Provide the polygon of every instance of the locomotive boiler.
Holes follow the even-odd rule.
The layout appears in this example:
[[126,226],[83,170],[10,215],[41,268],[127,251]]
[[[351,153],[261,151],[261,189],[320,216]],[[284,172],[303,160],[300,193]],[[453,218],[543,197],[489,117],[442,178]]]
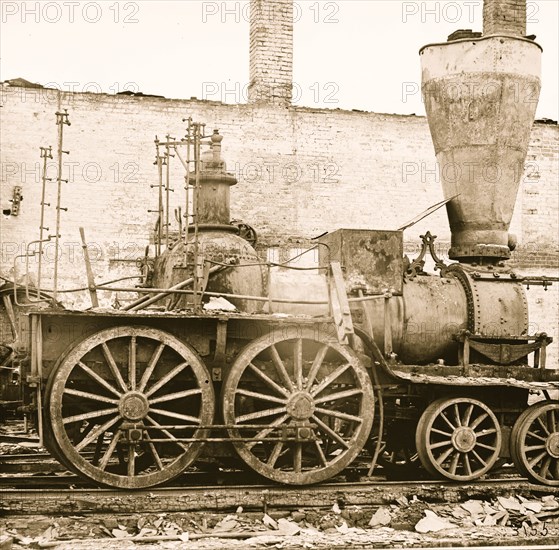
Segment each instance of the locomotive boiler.
[[[162,247],[160,214],[156,255],[142,259],[143,286],[134,289],[89,283],[90,292],[137,292],[140,296],[115,309],[68,310],[58,307],[32,308],[19,304],[26,323],[18,353],[28,411],[35,415],[42,441],[67,468],[98,484],[120,488],[144,488],[168,482],[192,466],[246,467],[275,482],[300,485],[316,483],[339,475],[360,456],[366,456],[372,470],[378,462],[389,472],[424,470],[433,477],[466,482],[487,474],[500,459],[513,462],[520,473],[541,484],[559,486],[559,402],[550,398],[550,392],[559,389],[559,370],[546,368],[546,348],[552,341],[545,333],[530,334],[524,280],[507,265],[515,241],[508,232],[537,103],[517,100],[516,90],[527,85],[539,92],[540,47],[532,40],[507,34],[493,34],[428,45],[421,50],[423,89],[429,125],[441,173],[452,238],[449,265],[436,255],[433,235],[425,234],[421,254],[410,262],[403,254],[403,232],[343,228],[319,237],[317,274],[291,264],[266,261],[254,250],[255,230],[230,221],[229,193],[236,181],[222,161],[220,133],[204,136],[200,125],[189,126],[186,142],[194,144],[193,162],[187,163],[187,187],[192,195],[192,221]],[[439,274],[427,274],[424,263],[429,252]],[[536,393],[540,399],[531,405],[530,395]],[[210,152],[200,153],[204,139]]]

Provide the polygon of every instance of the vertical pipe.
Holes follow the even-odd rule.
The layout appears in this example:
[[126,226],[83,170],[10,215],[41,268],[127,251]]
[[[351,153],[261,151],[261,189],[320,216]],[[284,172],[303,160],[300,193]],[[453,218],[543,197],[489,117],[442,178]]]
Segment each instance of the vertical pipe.
[[190,216],[190,171],[192,136],[192,119],[190,116],[187,120],[188,122],[186,139],[187,143],[186,160],[185,192],[185,239],[184,243],[185,257],[185,267],[187,264],[187,249],[189,232]]
[[58,149],[57,153],[58,161],[57,188],[56,224],[55,231],[55,259],[54,263],[53,290],[53,303],[56,303],[57,297],[58,272],[59,256],[60,224],[61,201],[62,181],[63,183],[62,174],[63,136],[63,125],[70,125],[66,108],[63,112],[57,111],[56,113],[58,129]]
[[166,136],[166,142],[167,142],[165,147],[166,151],[166,183],[165,190],[166,194],[165,217],[165,238],[166,250],[169,246],[169,228],[170,222],[169,217],[170,183],[170,149],[169,145],[170,137],[168,133]]
[[194,283],[193,287],[194,291],[193,298],[194,308],[198,308],[198,286],[199,282],[198,271],[198,255],[199,251],[198,234],[198,203],[200,183],[200,151],[201,129],[201,125],[197,122],[194,126],[194,155],[195,177],[195,186],[193,196],[194,240],[194,246],[193,273]]
[[41,195],[40,224],[39,249],[38,254],[39,258],[38,263],[37,286],[37,298],[40,298],[40,293],[42,273],[43,238],[44,234],[44,229],[49,229],[44,227],[44,215],[45,205],[46,181],[51,179],[46,177],[47,167],[47,160],[48,158],[52,159],[52,147],[50,146],[47,148],[40,147],[41,154],[41,158],[43,158],[42,190]]
[[155,237],[156,241],[156,254],[158,257],[161,253],[162,229],[163,217],[162,213],[163,209],[163,201],[162,192],[163,176],[162,159],[161,161],[159,141],[156,137],[155,144],[156,142],[156,162],[158,170],[158,222],[157,233]]

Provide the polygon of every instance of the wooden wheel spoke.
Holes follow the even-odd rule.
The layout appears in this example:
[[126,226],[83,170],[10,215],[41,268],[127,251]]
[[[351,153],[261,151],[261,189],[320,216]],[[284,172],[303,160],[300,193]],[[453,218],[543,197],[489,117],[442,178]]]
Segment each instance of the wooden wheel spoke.
[[475,449],[472,449],[472,453],[475,457],[484,467],[487,466],[487,462],[479,455]]
[[98,467],[102,470],[106,470],[105,469],[117,445],[120,438],[123,432],[117,431],[113,436],[112,440],[111,440],[107,449],[104,454]]
[[107,403],[114,404],[112,405],[118,404],[118,400],[100,395],[84,391],[71,388],[64,388],[64,394],[77,396],[83,398],[97,401]]
[[540,470],[539,473],[545,479],[550,472],[549,469],[551,464],[552,458],[549,456],[547,456],[544,461]]
[[80,451],[105,432],[117,422],[122,418],[118,414],[117,416],[109,420],[95,429],[91,431],[89,435],[83,439],[80,443],[75,446],[76,451]]
[[137,349],[136,336],[132,335],[130,340],[129,351],[128,375],[129,379],[129,387],[131,391],[136,391],[136,359]]
[[242,389],[238,389],[236,393],[239,395],[241,395],[249,397],[253,397],[260,400],[265,401],[283,404],[287,404],[287,400],[285,398],[281,398],[266,394],[249,390]]
[[311,367],[308,374],[306,386],[307,390],[311,388],[322,365],[327,352],[330,346],[323,344],[319,349],[314,359]]
[[269,349],[275,368],[286,387],[291,391],[295,391],[295,387],[291,379],[279,354],[275,345],[271,345]]
[[457,403],[455,403],[453,407],[454,411],[455,418],[457,425],[457,426],[461,426],[462,424],[459,408]]
[[283,448],[283,443],[282,441],[278,441],[274,446],[273,450],[269,457],[268,458],[267,463],[268,465],[273,467],[276,463],[280,455]]
[[165,402],[174,400],[195,395],[201,394],[202,390],[199,388],[193,388],[195,389],[186,390],[165,395],[155,398],[149,400],[150,406],[157,403]]
[[106,342],[102,342],[101,345],[102,351],[106,361],[112,373],[114,378],[117,382],[123,392],[127,392],[128,389],[120,371],[118,367]]
[[294,447],[293,456],[293,468],[296,473],[300,473],[302,470],[302,443],[300,442],[296,442]]
[[489,418],[489,414],[485,411],[484,413],[480,415],[471,423],[469,427],[473,430],[475,431],[475,428],[480,425],[483,421]]
[[314,442],[318,457],[322,465],[323,466],[327,466],[328,462],[320,445],[319,441],[315,439]]
[[164,467],[159,454],[154,444],[151,440],[147,431],[144,432],[144,437],[146,441],[152,455],[159,470],[163,470]]
[[84,429],[72,438],[73,443],[76,444],[80,442],[83,438],[87,436],[95,426],[95,423],[91,422],[88,422]]
[[181,447],[184,451],[188,450],[188,446],[184,443],[178,440],[174,435],[164,428],[156,421],[147,414],[146,418],[150,423],[177,445]]
[[496,448],[498,447],[485,444],[478,441],[476,441],[476,447],[480,447],[488,450],[495,451],[498,449]]
[[455,452],[450,465],[449,468],[450,473],[454,475],[456,474],[456,472],[460,459],[461,453],[457,452]]
[[248,366],[254,374],[255,374],[269,386],[275,390],[278,394],[288,397],[289,395],[289,391],[282,387],[274,381],[267,375],[255,366],[254,364],[250,363]]
[[495,428],[491,428],[489,429],[484,429],[478,432],[474,431],[475,434],[477,438],[482,437],[493,434],[497,433],[497,429]]
[[177,419],[182,420],[186,422],[190,422],[194,424],[200,424],[200,418],[188,415],[186,415],[162,409],[155,409],[150,407],[150,413],[158,414],[159,415]]
[[324,396],[315,399],[314,402],[316,404],[342,399],[350,397],[357,395],[363,395],[363,390],[359,388],[354,388],[356,389],[347,390]]
[[87,420],[104,416],[111,414],[118,414],[118,408],[111,408],[109,409],[104,409],[67,417],[62,420],[64,425],[80,421]]
[[294,369],[294,375],[296,386],[298,390],[303,390],[303,340],[299,337],[295,342],[293,353]]
[[330,436],[330,438],[336,441],[346,449],[349,449],[349,444],[337,433],[321,420],[315,415],[313,415],[313,419],[322,431]]
[[532,459],[528,461],[529,466],[532,468],[544,458],[547,454],[545,451],[537,455]]
[[437,458],[436,457],[436,462],[440,465],[442,465],[448,457],[452,454],[455,449],[451,446],[450,448],[445,451]]
[[471,418],[472,413],[474,409],[474,405],[470,403],[466,409],[464,416],[462,420],[462,425],[464,426],[468,426]]
[[547,438],[538,434],[534,432],[528,431],[526,435],[540,440],[546,442],[547,440]]
[[[273,431],[287,420],[290,417],[286,414],[272,422],[269,427],[265,428],[256,434],[254,437],[255,440],[259,440],[263,439],[269,435]],[[261,441],[253,441],[247,443],[247,448],[250,449]]]
[[130,444],[128,450],[128,456],[127,471],[127,475],[132,478],[135,474],[135,454],[136,456],[135,448],[135,444]]
[[318,407],[316,407],[314,412],[318,412],[322,414],[338,418],[352,422],[363,423],[363,418],[359,417],[346,413],[340,411],[327,409]]
[[463,462],[465,470],[467,475],[472,475],[472,470],[468,453],[464,453],[463,456]]
[[281,414],[286,412],[286,407],[284,406],[270,409],[266,409],[243,415],[237,417],[237,423],[240,423],[267,417],[276,415]]
[[524,448],[526,452],[529,452],[540,449],[546,449],[546,445],[544,444],[542,445],[535,445],[527,446]]
[[428,447],[433,450],[434,449],[440,448],[452,445],[451,441],[442,441],[437,443],[431,444],[429,444]]
[[122,393],[117,390],[116,388],[111,385],[89,367],[80,360],[77,364],[85,373],[102,386],[118,397],[122,397]]
[[543,421],[540,415],[537,418],[537,422],[539,423],[545,434],[549,436],[550,434],[550,432],[547,426]]
[[345,363],[337,368],[337,369],[325,378],[323,381],[310,391],[311,395],[314,397],[320,393],[344,373],[352,366],[350,363]]
[[183,362],[178,365],[163,377],[148,390],[145,394],[146,397],[149,397],[170,381],[190,365],[188,362]]
[[166,344],[160,343],[155,350],[150,359],[147,367],[143,374],[138,387],[138,391],[144,391],[150,378],[165,347]]
[[434,428],[432,428],[430,432],[445,436],[446,437],[451,437],[452,435],[452,433],[450,432],[446,432],[442,430]]
[[440,418],[441,418],[446,422],[453,432],[457,426],[453,424],[452,423],[443,411],[442,413],[441,411]]

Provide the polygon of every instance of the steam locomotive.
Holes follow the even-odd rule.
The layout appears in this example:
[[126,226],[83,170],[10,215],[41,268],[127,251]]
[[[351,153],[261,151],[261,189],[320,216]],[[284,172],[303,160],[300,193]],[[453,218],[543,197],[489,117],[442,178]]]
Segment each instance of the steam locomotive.
[[[230,187],[236,183],[221,157],[221,136],[216,130],[209,140],[210,150],[194,156],[194,169],[187,168],[194,200],[194,223],[180,228],[176,240],[142,261],[144,286],[134,289],[141,297],[119,308],[73,311],[52,305],[38,309],[19,302],[14,315],[23,317],[18,356],[28,411],[34,415],[42,442],[67,468],[99,485],[125,489],[145,488],[168,482],[195,464],[241,465],[274,482],[298,485],[318,483],[336,476],[363,454],[389,471],[422,467],[430,476],[457,481],[474,481],[489,472],[501,458],[513,462],[520,473],[540,484],[559,486],[559,402],[550,397],[559,387],[559,370],[546,368],[546,348],[552,341],[545,333],[529,334],[525,281],[506,265],[513,247],[508,231],[537,104],[515,100],[518,83],[529,83],[539,90],[540,47],[530,39],[493,35],[427,45],[421,51],[425,105],[436,154],[441,170],[452,239],[449,266],[436,257],[433,235],[425,234],[420,256],[411,262],[403,255],[403,231],[340,229],[317,239],[318,275],[290,263],[275,265],[261,259],[254,249],[255,232],[249,226],[231,224],[229,208]],[[440,274],[428,274],[422,269],[429,251]],[[483,167],[494,166],[502,176],[489,184]],[[304,288],[309,299],[293,299],[293,290]],[[89,283],[91,292],[116,288]],[[464,85],[469,79],[482,84],[476,88]],[[202,143],[197,126],[193,141]]]

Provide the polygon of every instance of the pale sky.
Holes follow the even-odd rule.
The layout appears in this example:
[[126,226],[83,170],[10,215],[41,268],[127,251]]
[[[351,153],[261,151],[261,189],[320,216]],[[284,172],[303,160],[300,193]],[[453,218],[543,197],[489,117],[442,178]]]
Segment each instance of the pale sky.
[[[248,0],[229,1],[183,0],[13,1],[1,0],[0,81],[20,77],[64,90],[116,92],[126,88],[183,100],[192,97],[244,104],[249,73],[249,45]],[[481,31],[483,0],[406,1],[402,0],[296,0],[294,76],[296,105],[312,107],[355,109],[382,113],[425,114],[419,91],[420,68],[418,50],[425,44],[445,40],[453,30],[468,28]],[[528,0],[528,33],[537,35],[536,41],[544,48],[542,76],[543,86],[537,116],[558,120],[559,20],[559,0]]]

